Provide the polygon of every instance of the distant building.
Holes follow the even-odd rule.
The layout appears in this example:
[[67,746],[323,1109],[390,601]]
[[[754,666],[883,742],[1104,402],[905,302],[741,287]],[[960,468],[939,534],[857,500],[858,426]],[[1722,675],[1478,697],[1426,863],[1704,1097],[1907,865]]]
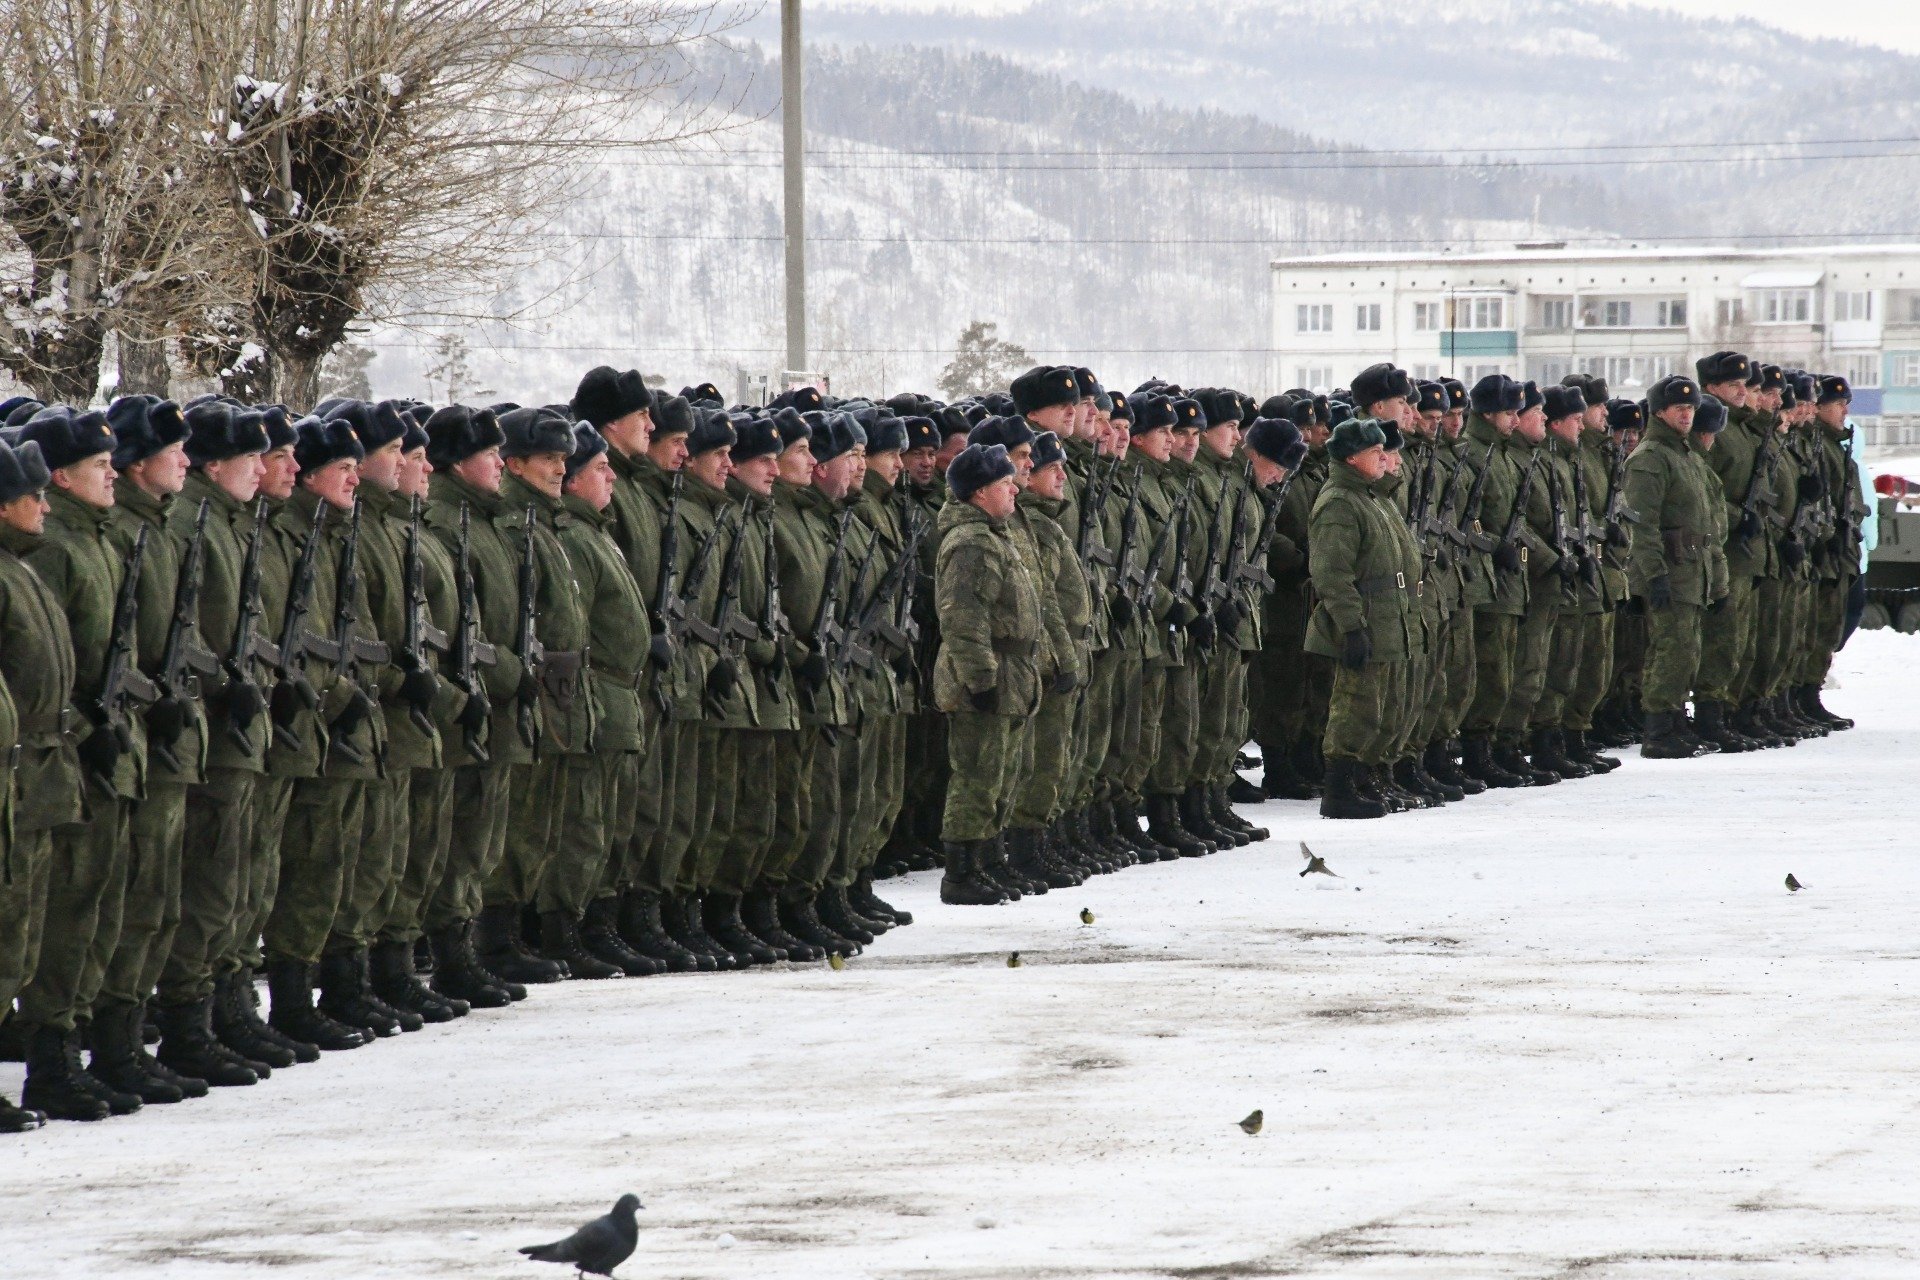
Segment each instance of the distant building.
[[1576,251],[1551,242],[1501,252],[1342,254],[1273,260],[1275,375],[1284,386],[1336,387],[1370,362],[1390,360],[1420,377],[1455,376],[1470,384],[1491,371],[1547,384],[1575,371],[1604,376],[1618,395],[1634,395],[1670,372],[1691,372],[1694,358],[1724,348],[1744,351],[1770,363],[1847,375],[1855,389],[1854,414],[1871,448],[1920,443],[1920,246],[1844,246],[1799,249],[1621,248]]

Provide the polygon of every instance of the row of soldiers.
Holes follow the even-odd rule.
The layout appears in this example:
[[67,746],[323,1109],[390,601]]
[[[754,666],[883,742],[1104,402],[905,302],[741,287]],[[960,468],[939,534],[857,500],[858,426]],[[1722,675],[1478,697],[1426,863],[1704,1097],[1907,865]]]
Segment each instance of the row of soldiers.
[[[1281,480],[1307,451],[1292,423],[1270,423],[1249,466],[1240,454],[1245,397],[1157,387],[1115,400],[1085,370],[1037,368],[1006,392],[949,406],[918,397],[836,404],[803,387],[765,410],[726,410],[711,385],[663,396],[632,371],[598,368],[559,406],[328,402],[296,421],[280,406],[124,397],[102,412],[22,401],[0,406],[0,795],[7,803],[0,898],[0,997],[7,1040],[28,1064],[24,1106],[0,1108],[0,1128],[100,1118],[264,1079],[273,1070],[524,998],[529,984],[847,955],[911,918],[873,893],[874,875],[944,863],[952,901],[1005,901],[1142,861],[1194,856],[1265,835],[1231,813],[1224,796],[1245,731],[1243,682],[1280,505],[1252,488]],[[1017,469],[1026,581],[1045,586],[1044,633],[1014,642],[951,609],[964,570],[939,569],[988,453]],[[983,803],[979,714],[1019,728]],[[955,675],[981,652],[1029,673],[1000,696]]]
[[1843,634],[1846,595],[1861,570],[1861,526],[1868,513],[1852,451],[1847,380],[1763,364],[1725,351],[1698,360],[1697,375],[1660,379],[1640,402],[1610,397],[1604,381],[1578,373],[1549,388],[1490,374],[1469,390],[1456,381],[1418,382],[1388,363],[1356,374],[1347,400],[1331,403],[1324,461],[1310,454],[1307,481],[1314,488],[1288,527],[1300,556],[1269,603],[1276,631],[1304,627],[1305,670],[1272,644],[1256,671],[1254,732],[1264,751],[1267,794],[1320,798],[1326,817],[1365,818],[1455,801],[1488,789],[1546,785],[1617,768],[1599,748],[1639,741],[1646,757],[1675,758],[1785,746],[1852,725],[1823,706],[1819,693]]

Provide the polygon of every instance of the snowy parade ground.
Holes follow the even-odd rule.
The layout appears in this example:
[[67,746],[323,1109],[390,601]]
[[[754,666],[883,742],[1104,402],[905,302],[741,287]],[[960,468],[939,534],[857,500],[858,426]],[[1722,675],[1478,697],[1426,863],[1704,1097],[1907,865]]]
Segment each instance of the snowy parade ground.
[[[1365,823],[1326,823],[1305,803],[1251,809],[1273,840],[1203,860],[1134,869],[1002,909],[941,907],[933,874],[882,887],[919,918],[848,964],[550,986],[523,1003],[286,1071],[264,1084],[96,1125],[59,1124],[0,1144],[0,1275],[23,1280],[94,1277],[551,1277],[572,1272],[519,1259],[513,1248],[556,1238],[633,1190],[644,1200],[639,1249],[619,1276],[716,1280],[1285,1276],[1752,1280],[1920,1276],[1920,869],[1912,808],[1920,744],[1920,637],[1860,633],[1840,658],[1828,705],[1861,727],[1786,750],[1685,762],[1628,761],[1616,774]],[[1302,838],[1342,877],[1299,877]],[[20,1067],[1,1064],[0,1086],[17,1096]],[[1266,1115],[1257,1137],[1236,1124],[1256,1107]]]

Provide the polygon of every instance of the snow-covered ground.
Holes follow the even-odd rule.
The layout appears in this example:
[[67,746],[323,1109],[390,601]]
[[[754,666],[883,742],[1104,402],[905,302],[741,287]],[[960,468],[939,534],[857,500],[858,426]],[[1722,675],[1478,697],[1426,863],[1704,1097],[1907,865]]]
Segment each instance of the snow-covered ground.
[[[551,987],[521,1005],[283,1072],[261,1086],[96,1125],[62,1124],[0,1144],[0,1274],[10,1277],[555,1277],[512,1250],[559,1236],[631,1189],[644,1199],[640,1250],[621,1276],[738,1278],[1256,1277],[1894,1277],[1920,1275],[1919,866],[1909,807],[1920,750],[1920,640],[1880,631],[1855,638],[1828,701],[1863,727],[1788,750],[1691,762],[1628,761],[1615,775],[1368,823],[1325,823],[1302,803],[1263,806],[1272,842],[1203,860],[1134,870],[1001,909],[942,908],[930,875],[888,889],[920,918],[848,965]],[[1302,838],[1344,878],[1299,877]],[[1258,1106],[1266,1130],[1250,1138],[1235,1123]]]

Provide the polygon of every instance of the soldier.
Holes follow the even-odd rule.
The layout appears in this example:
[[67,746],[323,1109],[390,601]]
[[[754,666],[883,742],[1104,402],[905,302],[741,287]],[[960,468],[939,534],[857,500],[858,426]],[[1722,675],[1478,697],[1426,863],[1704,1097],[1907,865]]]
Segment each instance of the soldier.
[[1607,450],[1610,468],[1607,524],[1609,570],[1620,575],[1614,588],[1620,602],[1614,613],[1614,671],[1599,718],[1605,722],[1605,745],[1624,747],[1639,739],[1640,685],[1645,656],[1647,631],[1645,602],[1630,593],[1628,557],[1632,526],[1643,521],[1626,500],[1625,463],[1641,439],[1645,418],[1641,402],[1614,397],[1607,402]]
[[[918,630],[910,667],[913,710],[907,714],[904,797],[894,832],[896,848],[889,871],[926,870],[939,866],[940,817],[946,783],[945,719],[930,703],[932,663],[937,649],[937,622],[930,585],[937,547],[930,535],[945,497],[944,478],[938,466],[941,426],[935,417],[915,415],[902,418],[907,432],[905,500],[930,534],[922,538],[911,591],[911,617]],[[926,407],[934,414],[944,415],[949,411],[929,402]]]
[[[114,433],[114,504],[106,536],[122,563],[131,564],[137,543],[141,549],[136,637],[138,668],[156,683],[160,696],[147,711],[148,769],[144,796],[133,803],[128,817],[129,873],[119,935],[108,960],[100,993],[91,1010],[91,1072],[114,1088],[150,1103],[169,1103],[206,1093],[206,1081],[176,1074],[147,1055],[143,1037],[148,997],[156,986],[180,922],[182,861],[187,786],[204,780],[208,727],[198,694],[198,677],[216,666],[201,637],[193,597],[200,592],[205,538],[191,526],[181,535],[171,531],[167,520],[187,475],[186,424],[177,405],[155,397],[120,397],[109,409],[108,422]],[[185,596],[186,616],[176,616],[176,599]]]
[[121,1115],[140,1109],[141,1097],[112,1087],[80,1067],[78,1022],[92,1010],[119,935],[129,870],[127,823],[131,803],[144,792],[146,765],[144,709],[155,693],[137,669],[137,616],[120,601],[128,564],[108,538],[116,476],[110,456],[115,443],[104,414],[51,406],[29,419],[18,439],[37,442],[52,475],[44,534],[31,538],[24,557],[67,617],[75,656],[74,700],[91,722],[79,744],[84,786],[83,819],[53,831],[45,923],[37,968],[19,993],[18,1020],[27,1041],[27,1079],[22,1103],[56,1118],[99,1119],[98,1103]]
[[640,688],[651,634],[639,588],[609,530],[616,478],[604,436],[587,422],[573,426],[574,449],[566,463],[564,504],[571,519],[556,529],[588,613],[590,662],[587,683],[596,711],[593,751],[564,757],[564,801],[558,853],[549,864],[538,890],[541,949],[544,956],[564,963],[574,978],[645,976],[665,971],[663,966],[629,947],[619,933],[619,899],[634,828],[643,738]]
[[1402,785],[1412,784],[1448,803],[1485,790],[1484,784],[1459,772],[1449,745],[1448,709],[1466,699],[1458,684],[1471,680],[1471,619],[1464,606],[1465,587],[1457,512],[1466,492],[1467,473],[1445,426],[1450,415],[1458,425],[1464,405],[1456,405],[1447,386],[1440,381],[1417,382],[1407,461],[1413,478],[1412,518],[1414,535],[1422,555],[1421,606],[1430,638],[1427,680],[1415,684],[1416,706],[1414,729],[1406,747],[1411,756]]
[[1253,736],[1263,756],[1262,792],[1271,798],[1316,799],[1319,789],[1308,778],[1318,754],[1317,733],[1310,733],[1312,691],[1326,660],[1303,650],[1312,603],[1305,544],[1312,504],[1324,475],[1326,431],[1319,423],[1315,397],[1273,396],[1260,407],[1263,418],[1293,422],[1308,450],[1293,480],[1285,491],[1264,570],[1275,584],[1262,603],[1262,648],[1253,660],[1249,681]]
[[1560,727],[1582,663],[1583,612],[1587,607],[1598,607],[1600,584],[1599,572],[1579,531],[1580,494],[1584,485],[1579,468],[1579,438],[1586,400],[1579,388],[1561,385],[1545,388],[1541,412],[1546,430],[1539,446],[1541,472],[1530,503],[1530,522],[1549,550],[1548,563],[1534,583],[1535,600],[1549,600],[1554,613],[1540,667],[1540,691],[1527,714],[1529,764],[1537,771],[1553,773],[1558,780],[1593,776],[1597,767],[1568,756]]
[[[1774,486],[1779,443],[1771,413],[1748,403],[1749,359],[1737,352],[1719,352],[1696,361],[1696,374],[1705,394],[1717,402],[1713,416],[1727,420],[1723,438],[1704,455],[1718,480],[1728,536],[1723,552],[1728,564],[1730,589],[1726,601],[1704,616],[1699,682],[1695,699],[1695,716],[1699,734],[1724,752],[1755,750],[1762,742],[1748,737],[1736,724],[1742,679],[1753,664],[1757,642],[1757,583],[1778,576],[1779,567],[1767,529],[1768,511],[1779,496]],[[1697,415],[1691,439],[1698,449],[1703,415]]]
[[534,904],[547,868],[559,849],[568,759],[589,752],[593,731],[593,703],[585,683],[589,624],[584,601],[559,534],[574,519],[562,506],[565,466],[574,446],[572,426],[564,414],[547,409],[516,408],[499,417],[505,471],[495,528],[515,556],[512,645],[520,655],[522,671],[511,709],[512,730],[531,758],[513,762],[509,772],[504,855],[486,878],[475,943],[483,966],[504,979],[526,983],[554,982],[569,976],[566,964],[531,951],[522,935],[522,913]]
[[1722,587],[1724,561],[1715,537],[1721,495],[1710,490],[1688,442],[1702,395],[1692,379],[1675,374],[1648,387],[1647,406],[1652,419],[1627,464],[1627,501],[1644,521],[1632,527],[1628,575],[1633,592],[1647,603],[1648,648],[1642,694],[1646,723],[1641,755],[1658,759],[1690,758],[1703,750],[1683,727],[1686,697],[1698,670],[1704,613]]
[[992,905],[1008,899],[992,868],[1000,859],[992,848],[1008,827],[1031,739],[1023,727],[1041,702],[1040,653],[1044,640],[1039,588],[1029,569],[1029,558],[1011,524],[1018,497],[1015,465],[1003,445],[968,445],[947,469],[949,500],[942,510],[940,545],[935,581],[942,639],[935,674],[935,702],[949,717],[949,742],[953,765],[943,825],[945,871],[941,885],[941,901],[957,905]]
[[[81,821],[82,782],[70,699],[77,671],[71,632],[61,603],[24,558],[40,543],[49,506],[44,494],[50,478],[39,443],[0,441],[0,688],[12,691],[0,700],[0,746],[4,746],[5,785],[0,790],[0,846],[12,875],[0,878],[0,1012],[7,1012],[35,972],[44,933],[55,830]],[[77,1052],[69,1052],[63,1037],[42,1049],[40,1100],[22,1109],[0,1098],[0,1132],[21,1132],[40,1127],[48,1117],[93,1121],[109,1115],[108,1104],[79,1078]]]
[[1853,721],[1835,714],[1822,705],[1820,694],[1844,630],[1846,602],[1859,574],[1862,529],[1872,510],[1860,491],[1853,452],[1854,430],[1848,415],[1851,399],[1850,383],[1838,375],[1819,377],[1812,409],[1823,482],[1835,516],[1833,529],[1814,550],[1815,590],[1807,643],[1795,673],[1794,704],[1804,717],[1838,730],[1853,728]]
[[1388,470],[1385,429],[1374,419],[1351,419],[1335,428],[1328,446],[1335,465],[1314,507],[1309,531],[1310,567],[1317,601],[1306,641],[1309,651],[1337,660],[1325,745],[1326,780],[1320,813],[1328,818],[1379,818],[1389,812],[1386,802],[1366,777],[1366,761],[1390,708],[1410,641],[1406,565],[1398,513],[1379,487]]
[[1610,512],[1615,467],[1609,454],[1608,387],[1603,379],[1571,373],[1562,383],[1580,390],[1584,402],[1575,460],[1576,476],[1577,531],[1599,581],[1582,599],[1578,650],[1581,657],[1567,693],[1562,728],[1563,748],[1568,756],[1598,770],[1610,772],[1619,761],[1598,751],[1588,739],[1597,711],[1613,680],[1615,620],[1613,615],[1627,597],[1624,549],[1628,539],[1623,525],[1616,535]]

